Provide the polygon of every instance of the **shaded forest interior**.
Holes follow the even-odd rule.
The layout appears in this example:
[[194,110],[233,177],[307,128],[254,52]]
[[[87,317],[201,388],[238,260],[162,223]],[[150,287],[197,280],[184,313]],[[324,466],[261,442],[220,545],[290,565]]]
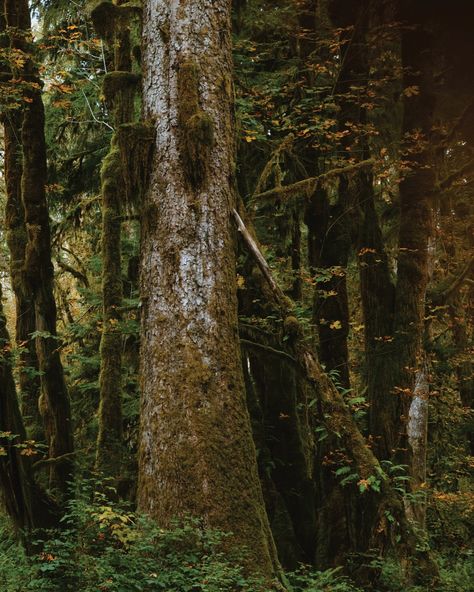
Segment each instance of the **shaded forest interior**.
[[0,502],[0,590],[7,592],[260,591],[317,592],[474,591],[474,365],[474,78],[472,74],[474,5],[466,0],[297,0],[0,0]]

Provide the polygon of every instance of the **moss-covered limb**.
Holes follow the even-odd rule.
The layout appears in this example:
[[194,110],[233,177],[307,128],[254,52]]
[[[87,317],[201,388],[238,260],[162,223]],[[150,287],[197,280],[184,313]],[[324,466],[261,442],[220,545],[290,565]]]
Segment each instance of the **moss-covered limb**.
[[199,67],[197,62],[184,60],[179,66],[178,73],[178,112],[181,134],[181,144],[180,149],[182,164],[189,182],[195,189],[199,188],[205,180],[207,173],[209,153],[214,143],[214,125],[211,117],[200,107],[199,86]]
[[38,485],[33,477],[30,457],[20,454],[20,450],[16,445],[26,439],[26,433],[18,403],[12,372],[12,361],[9,354],[10,348],[10,342],[2,305],[2,292],[0,284],[0,431],[14,434],[13,438],[2,438],[0,442],[0,488],[2,496],[2,501],[18,532],[27,550],[31,550],[31,543],[29,535],[32,530],[39,528],[51,528],[58,524],[59,514],[58,509],[53,502]]
[[433,306],[441,306],[446,304],[446,303],[461,286],[466,282],[473,279],[474,271],[474,257],[473,257],[463,265],[461,270],[455,275],[449,278],[440,285],[431,288],[427,295],[427,299]]
[[99,424],[96,463],[97,468],[110,476],[119,476],[122,453],[122,413],[121,409],[122,371],[122,337],[119,325],[121,319],[122,289],[121,254],[121,223],[120,216],[123,188],[120,155],[114,140],[111,149],[104,160],[101,171],[102,193],[102,249],[103,265],[102,286],[103,308],[103,323],[100,347],[101,364],[99,382],[100,387]]
[[258,201],[277,198],[282,199],[289,199],[300,196],[309,196],[315,191],[317,184],[329,178],[349,174],[361,168],[370,167],[375,163],[375,159],[367,159],[356,163],[342,167],[338,167],[314,177],[309,178],[286,186],[277,187],[261,193],[255,194],[252,199]]
[[127,203],[136,206],[140,205],[147,189],[154,147],[156,131],[155,126],[150,123],[143,122],[141,123],[130,123],[119,126],[117,132],[117,141],[120,151],[123,178],[125,183],[125,193]]
[[291,308],[291,302],[286,296],[274,279],[268,264],[261,252],[255,239],[249,231],[240,214],[243,213],[242,208],[240,213],[235,209],[233,209],[232,214],[238,229],[252,255],[255,259],[260,270],[264,276],[272,290],[274,296],[277,300],[279,306],[286,312],[290,312]]
[[11,112],[4,118],[4,170],[7,199],[5,213],[5,225],[7,233],[7,242],[10,254],[10,275],[16,303],[16,320],[15,333],[17,346],[20,347],[20,370],[19,377],[20,395],[22,410],[29,435],[33,439],[42,439],[43,433],[41,418],[38,408],[38,401],[40,389],[40,380],[38,372],[38,363],[34,341],[30,339],[30,334],[35,331],[35,317],[33,299],[25,285],[23,270],[27,238],[24,220],[24,211],[21,198],[22,157],[20,140],[22,116],[20,112]]

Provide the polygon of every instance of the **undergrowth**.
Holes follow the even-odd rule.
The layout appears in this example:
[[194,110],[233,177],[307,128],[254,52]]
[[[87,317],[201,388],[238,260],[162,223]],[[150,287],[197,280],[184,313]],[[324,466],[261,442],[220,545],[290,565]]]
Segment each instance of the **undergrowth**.
[[[59,531],[45,533],[36,539],[37,549],[31,556],[27,557],[5,518],[0,520],[0,591],[6,592],[263,592],[269,588],[257,579],[246,577],[240,566],[243,558],[223,551],[226,534],[207,529],[197,520],[190,519],[165,530],[159,528],[150,520],[131,511],[124,505],[110,502],[107,490],[96,491],[93,484],[85,482],[69,506]],[[302,566],[298,571],[287,574],[287,585],[291,592],[363,592],[336,568],[320,572]],[[443,592],[474,592],[474,555],[466,548],[463,553],[439,557],[442,582],[439,589]],[[388,560],[383,563],[380,592],[422,592],[420,588],[404,588],[402,575],[396,563]],[[273,590],[283,588],[277,585]]]

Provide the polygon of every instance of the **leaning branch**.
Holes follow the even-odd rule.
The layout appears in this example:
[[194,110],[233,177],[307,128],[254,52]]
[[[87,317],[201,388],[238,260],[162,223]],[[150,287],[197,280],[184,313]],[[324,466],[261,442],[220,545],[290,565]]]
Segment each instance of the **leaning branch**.
[[274,188],[264,192],[253,195],[253,200],[263,200],[277,198],[286,199],[300,195],[309,195],[314,192],[318,183],[326,179],[333,177],[350,173],[354,171],[374,165],[375,159],[367,159],[356,163],[342,167],[338,167],[317,176],[308,178],[293,184]]
[[241,234],[247,247],[254,258],[260,270],[270,286],[271,289],[277,300],[279,305],[287,309],[288,308],[288,299],[273,278],[270,268],[253,237],[247,229],[237,210],[233,209],[232,214],[236,222],[238,230]]
[[474,167],[474,159],[471,159],[461,167],[446,177],[445,179],[441,180],[438,186],[439,190],[444,191],[450,188],[456,181],[464,176],[471,171]]
[[448,283],[434,289],[428,294],[428,298],[433,305],[444,305],[448,299],[454,292],[458,290],[461,285],[471,279],[470,277],[474,272],[474,256],[465,265],[459,274],[452,279],[447,281]]

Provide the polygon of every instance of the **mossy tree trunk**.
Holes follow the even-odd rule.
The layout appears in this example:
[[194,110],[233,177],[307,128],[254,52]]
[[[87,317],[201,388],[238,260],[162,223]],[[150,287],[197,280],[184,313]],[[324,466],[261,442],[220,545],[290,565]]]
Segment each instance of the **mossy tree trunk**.
[[10,271],[13,291],[15,295],[16,309],[15,321],[16,319],[15,333],[16,343],[20,350],[20,360],[19,383],[22,412],[30,437],[37,440],[42,439],[43,431],[38,405],[40,390],[40,381],[35,343],[31,336],[35,329],[35,315],[34,304],[25,284],[23,268],[24,264],[26,244],[26,231],[23,206],[21,200],[22,159],[20,138],[21,122],[21,113],[12,112],[5,115],[4,122],[4,169],[7,199],[5,213],[5,224],[7,231],[7,239],[10,255]]
[[38,485],[33,477],[31,457],[22,454],[18,444],[22,444],[27,438],[18,402],[12,371],[12,360],[9,353],[10,349],[10,342],[2,302],[2,290],[0,284],[0,432],[12,435],[0,438],[0,488],[2,496],[2,501],[27,550],[31,551],[31,542],[29,535],[33,529],[42,528],[50,528],[57,525],[59,516],[57,508],[52,501]]
[[56,328],[56,305],[53,292],[54,272],[51,257],[49,215],[45,189],[47,179],[46,148],[44,132],[44,108],[40,91],[41,83],[32,56],[28,37],[31,33],[31,24],[28,1],[24,0],[13,2],[7,0],[4,5],[6,24],[14,41],[25,54],[27,59],[19,75],[26,84],[21,133],[21,142],[23,154],[23,165],[21,181],[21,194],[26,232],[26,243],[24,263],[24,289],[30,296],[34,305],[36,331],[40,333],[36,338],[36,349],[39,369],[41,373],[41,392],[40,401],[50,457],[63,460],[51,464],[51,484],[64,494],[72,477],[72,463],[70,455],[73,448],[69,399],[59,352]]
[[[97,443],[96,468],[109,476],[117,478],[121,471],[121,462],[124,454],[123,441],[122,408],[122,354],[123,340],[120,327],[123,292],[121,257],[121,216],[125,200],[125,185],[120,154],[116,134],[112,139],[109,153],[103,161],[101,172],[102,198],[102,285],[103,321],[100,348],[100,403],[98,412],[99,428]],[[130,41],[130,32],[128,20],[118,19],[113,24],[115,29],[104,37],[114,49],[114,70],[105,76],[104,83],[104,94],[115,128],[132,121],[135,90],[138,77],[131,74],[132,67]],[[93,10],[92,17],[95,23],[97,16]],[[118,7],[125,2],[117,2]]]
[[[20,351],[20,361],[19,382],[22,411],[30,438],[41,439],[43,434],[41,418],[38,407],[38,400],[40,392],[40,382],[35,344],[31,336],[35,329],[35,320],[34,303],[25,285],[24,274],[24,262],[26,246],[26,231],[21,194],[22,160],[21,134],[22,118],[21,110],[14,109],[3,111],[2,118],[4,129],[4,171],[6,195],[5,222],[10,259],[10,271],[12,287],[15,295],[16,311],[15,339]],[[1,46],[17,49],[22,47],[23,39],[6,30],[6,10],[2,10],[0,16]],[[21,31],[24,25],[18,12],[10,16],[9,26]],[[5,74],[1,77],[7,81],[16,75],[9,64],[3,64]]]
[[264,506],[246,402],[238,340],[234,236],[230,214],[235,202],[233,93],[230,27],[231,0],[204,0],[200,2],[147,0],[144,5],[144,116],[156,123],[156,145],[149,190],[144,203],[141,276],[142,317],[141,374],[142,392],[138,506],[165,526],[175,517],[190,514],[203,518],[207,525],[234,533],[228,544],[248,548],[247,568],[270,578],[277,570],[276,553]]

